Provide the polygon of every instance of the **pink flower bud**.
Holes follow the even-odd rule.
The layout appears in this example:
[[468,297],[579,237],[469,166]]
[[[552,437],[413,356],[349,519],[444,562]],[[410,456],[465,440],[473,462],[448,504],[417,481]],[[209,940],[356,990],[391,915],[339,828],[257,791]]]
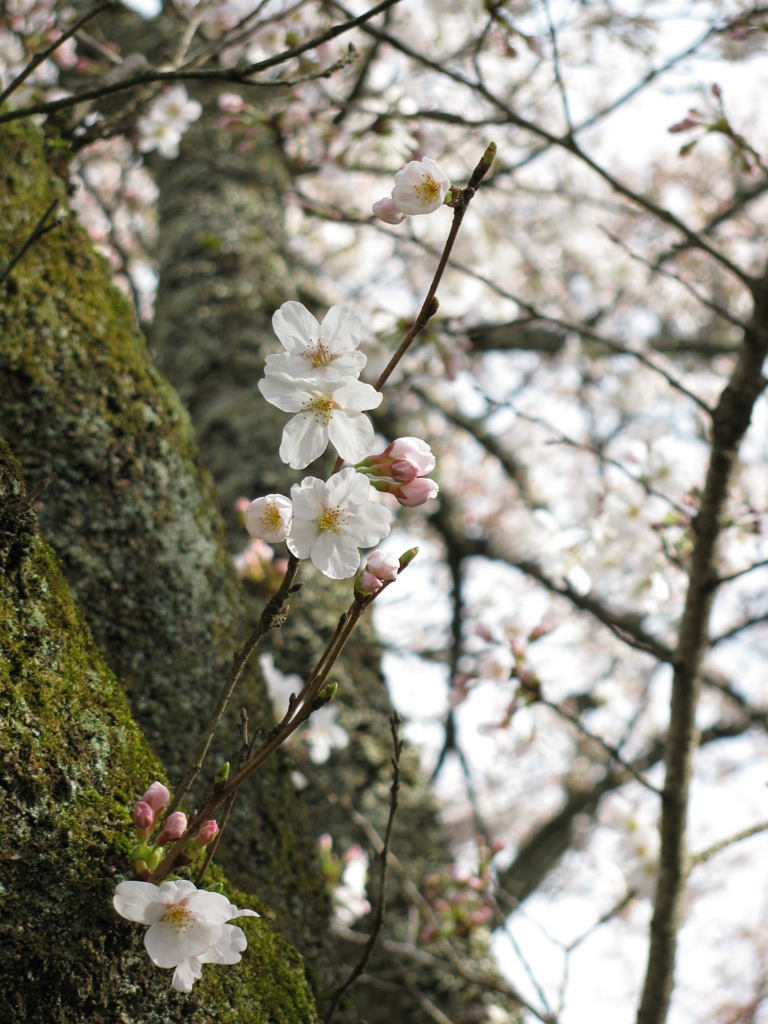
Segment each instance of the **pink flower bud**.
[[397,577],[400,566],[400,560],[398,556],[376,549],[367,558],[364,572],[374,575],[380,582],[391,582]]
[[133,809],[132,816],[133,823],[145,836],[155,823],[155,813],[151,805],[144,801],[138,801]]
[[245,103],[241,96],[235,93],[224,93],[219,96],[218,103],[219,109],[227,113],[233,114],[241,112],[245,108]]
[[363,571],[356,580],[354,590],[363,597],[368,597],[378,592],[383,585],[381,580],[375,574],[365,571]]
[[170,842],[174,842],[182,836],[187,827],[187,816],[182,812],[178,811],[168,816],[164,823],[160,834],[157,840],[158,845],[166,845]]
[[155,780],[149,788],[141,798],[141,801],[149,805],[155,813],[156,816],[162,813],[170,801],[170,795],[169,791],[164,785]]
[[203,823],[196,837],[197,840],[200,845],[208,845],[215,837],[219,830],[217,822],[213,819],[209,819]]
[[386,223],[394,225],[401,223],[407,216],[399,210],[391,198],[387,197],[374,203],[372,209],[375,216],[379,219]]
[[407,484],[403,485],[395,492],[395,496],[400,504],[406,507],[416,507],[437,496],[439,488],[435,482],[426,478],[420,477]]
[[419,467],[415,461],[409,458],[396,458],[392,460],[390,472],[393,479],[400,483],[409,483],[414,479],[419,476]]
[[382,454],[391,459],[407,459],[418,465],[419,475],[426,475],[434,470],[436,462],[429,445],[420,438],[412,437],[401,437],[390,443]]

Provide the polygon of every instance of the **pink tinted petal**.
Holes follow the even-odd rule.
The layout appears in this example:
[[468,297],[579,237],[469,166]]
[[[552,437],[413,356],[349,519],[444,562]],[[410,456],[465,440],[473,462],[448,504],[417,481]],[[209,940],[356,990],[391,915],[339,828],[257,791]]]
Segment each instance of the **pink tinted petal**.
[[406,219],[406,215],[397,208],[392,198],[386,197],[373,204],[372,209],[375,216],[382,221],[389,224],[395,225],[400,223]]
[[165,907],[161,901],[158,887],[151,883],[139,881],[125,881],[118,884],[113,900],[114,907],[120,915],[129,920],[145,924],[154,924],[165,911]]
[[300,303],[295,301],[287,301],[273,315],[272,322],[275,333],[286,350],[290,352],[299,352],[317,341],[320,335],[320,325],[316,318]]
[[331,442],[341,457],[346,461],[354,463],[358,462],[370,452],[374,442],[374,431],[370,420],[362,413],[349,413],[345,415],[334,415],[328,426],[328,435]]
[[284,428],[279,453],[279,458],[293,469],[299,470],[306,467],[323,453],[327,447],[329,434],[327,427],[318,424],[314,416],[310,413],[299,413],[290,420]]

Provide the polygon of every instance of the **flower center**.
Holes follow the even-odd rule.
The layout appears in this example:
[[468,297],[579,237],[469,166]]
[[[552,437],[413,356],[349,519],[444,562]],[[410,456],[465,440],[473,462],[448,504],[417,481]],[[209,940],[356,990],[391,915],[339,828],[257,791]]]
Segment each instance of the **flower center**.
[[313,415],[317,421],[327,425],[333,413],[334,405],[332,398],[330,396],[322,394],[316,394],[312,399],[305,404],[302,411]]
[[310,361],[313,366],[328,366],[336,357],[332,351],[324,344],[322,340],[318,340],[314,346],[307,349],[305,357]]
[[193,913],[181,905],[176,904],[168,907],[160,919],[161,922],[168,924],[176,931],[183,931],[194,919]]
[[423,205],[428,205],[439,199],[440,193],[440,186],[430,174],[424,174],[422,184],[415,186],[415,191]]
[[273,502],[267,504],[261,514],[260,519],[265,528],[271,531],[278,531],[282,526],[282,519],[279,511],[275,503]]
[[347,527],[351,520],[351,516],[344,507],[334,507],[325,510],[317,521],[318,528],[322,531],[332,532],[337,534]]

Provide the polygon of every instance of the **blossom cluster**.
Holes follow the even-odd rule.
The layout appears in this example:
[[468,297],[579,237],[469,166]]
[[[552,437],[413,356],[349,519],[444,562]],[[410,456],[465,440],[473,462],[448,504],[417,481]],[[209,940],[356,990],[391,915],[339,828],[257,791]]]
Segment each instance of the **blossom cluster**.
[[198,100],[190,99],[184,86],[178,85],[168,89],[155,100],[146,114],[139,118],[137,125],[139,133],[138,149],[142,152],[157,151],[159,155],[167,159],[173,159],[178,156],[181,139],[191,124],[202,115],[202,106]]
[[423,926],[420,936],[421,943],[428,944],[444,938],[470,936],[477,928],[486,928],[492,918],[493,886],[492,860],[503,847],[503,843],[495,841],[488,845],[482,836],[476,839],[478,864],[476,872],[461,870],[452,865],[445,871],[429,875],[424,880],[424,896],[432,908],[434,921]]
[[[139,840],[132,852],[135,873],[142,879],[148,879],[163,859],[165,847],[181,838],[187,830],[187,817],[182,811],[176,811],[168,815],[161,821],[163,813],[170,800],[170,793],[162,783],[155,781],[133,807],[132,818]],[[218,832],[218,823],[211,819],[203,823],[198,831],[188,844],[182,856],[181,863],[190,863],[198,853],[214,839]],[[153,840],[149,836],[159,823],[161,828]]]
[[293,415],[284,429],[279,451],[280,459],[294,469],[304,469],[332,444],[341,458],[354,464],[331,476],[327,482],[312,476],[292,486],[290,499],[280,494],[265,495],[251,502],[245,512],[246,527],[251,536],[271,544],[283,541],[297,558],[309,558],[326,575],[336,580],[355,576],[360,564],[359,549],[373,546],[390,532],[391,511],[370,499],[371,486],[394,494],[403,505],[419,505],[437,494],[437,484],[422,478],[435,467],[429,447],[418,439],[398,439],[379,456],[366,458],[374,445],[374,430],[365,412],[380,405],[382,394],[358,378],[367,360],[358,349],[362,333],[362,320],[345,306],[332,306],[321,324],[300,302],[288,301],[273,316],[273,328],[285,351],[267,356],[264,377],[259,383],[260,392],[272,405]]

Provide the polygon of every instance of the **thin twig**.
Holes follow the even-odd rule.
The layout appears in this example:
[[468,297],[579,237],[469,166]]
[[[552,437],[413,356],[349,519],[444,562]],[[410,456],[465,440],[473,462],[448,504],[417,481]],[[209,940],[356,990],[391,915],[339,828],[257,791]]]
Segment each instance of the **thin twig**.
[[360,25],[401,0],[382,0],[374,8],[357,17],[351,18],[306,42],[274,56],[243,68],[215,69],[202,69],[186,66],[179,69],[163,71],[151,70],[140,73],[131,78],[85,90],[61,99],[32,105],[0,114],[0,124],[37,114],[50,114],[76,105],[86,100],[98,99],[122,91],[151,83],[196,80],[233,83],[247,86],[272,88],[275,84],[272,80],[253,81],[252,76],[292,59]]
[[361,958],[348,977],[333,994],[330,1007],[325,1018],[325,1024],[329,1024],[342,997],[360,976],[370,960],[384,923],[389,852],[395,815],[398,807],[398,796],[400,784],[400,758],[404,743],[399,737],[400,717],[394,712],[390,719],[393,753],[391,761],[393,770],[393,780],[390,790],[390,805],[383,846],[380,855],[379,893],[376,913],[372,929]]
[[0,106],[29,76],[38,66],[46,61],[61,45],[75,34],[86,23],[101,12],[114,5],[117,0],[106,0],[86,13],[77,20],[51,44],[43,51],[34,57],[0,95]]
[[62,223],[62,218],[58,218],[50,224],[46,225],[46,222],[59,203],[59,199],[54,199],[49,205],[39,219],[28,238],[0,275],[0,285],[3,284],[26,253],[36,241],[49,231],[53,230]]

